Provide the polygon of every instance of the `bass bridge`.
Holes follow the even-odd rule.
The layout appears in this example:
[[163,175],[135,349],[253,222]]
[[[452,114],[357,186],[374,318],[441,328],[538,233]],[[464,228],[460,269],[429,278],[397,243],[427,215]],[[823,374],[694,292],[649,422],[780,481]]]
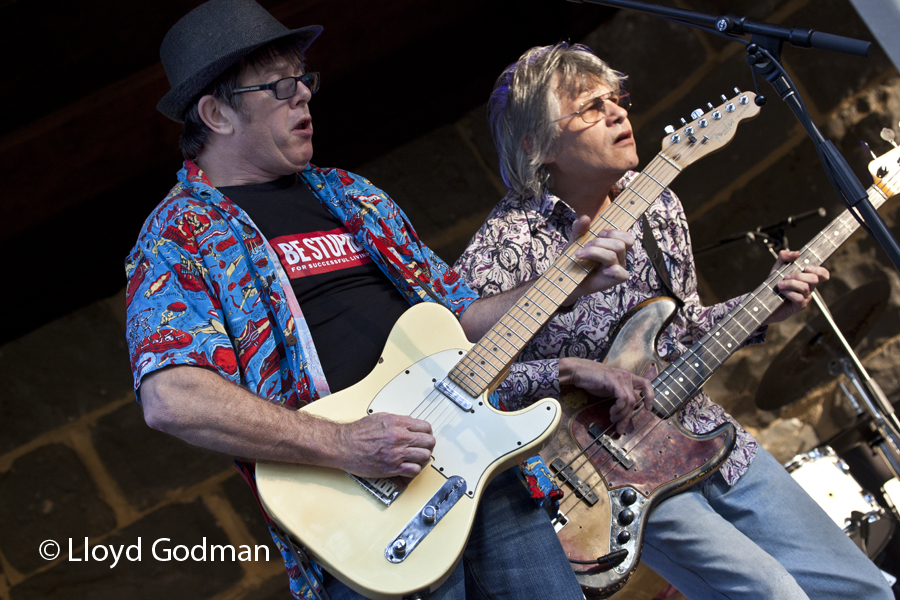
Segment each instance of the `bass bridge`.
[[597,443],[607,450],[614,459],[627,469],[631,468],[635,462],[628,457],[626,451],[612,440],[608,435],[601,430],[600,426],[595,424],[591,424],[588,429],[590,436],[595,439]]

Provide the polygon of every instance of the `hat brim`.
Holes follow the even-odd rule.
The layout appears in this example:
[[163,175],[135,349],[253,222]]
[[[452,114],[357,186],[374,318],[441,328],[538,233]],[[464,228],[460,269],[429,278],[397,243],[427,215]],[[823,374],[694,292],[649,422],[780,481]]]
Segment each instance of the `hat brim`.
[[301,51],[305,51],[322,31],[324,27],[317,25],[313,25],[292,30],[235,50],[197,69],[191,76],[186,78],[178,85],[172,88],[157,104],[157,109],[165,116],[179,123],[183,123],[185,113],[195,98],[199,94],[217,77],[242,58],[259,48],[272,42],[291,37],[297,37]]

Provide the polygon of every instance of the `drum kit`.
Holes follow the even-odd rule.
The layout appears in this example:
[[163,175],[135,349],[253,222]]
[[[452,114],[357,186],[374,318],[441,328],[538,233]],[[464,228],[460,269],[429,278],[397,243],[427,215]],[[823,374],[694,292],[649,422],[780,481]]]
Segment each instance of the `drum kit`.
[[874,559],[882,553],[893,535],[900,516],[900,427],[892,406],[875,380],[870,377],[852,349],[872,328],[888,304],[890,286],[886,280],[876,280],[865,284],[842,296],[828,308],[816,291],[813,298],[821,313],[790,340],[763,376],[756,397],[756,405],[765,410],[773,410],[800,399],[830,375],[845,374],[855,391],[842,382],[838,385],[857,414],[850,424],[822,445],[789,461],[785,467],[792,476],[869,558]]
[[900,513],[900,487],[897,483],[900,472],[900,428],[892,406],[878,385],[868,374],[852,349],[874,325],[888,304],[891,289],[887,280],[877,280],[862,285],[841,297],[828,308],[816,291],[813,298],[822,313],[807,324],[786,345],[762,378],[756,397],[757,406],[766,410],[776,409],[798,400],[824,380],[826,375],[846,375],[855,391],[842,382],[838,385],[857,414],[850,424],[822,445],[789,461],[785,466],[791,475],[862,550],[873,560],[882,553],[893,535]]
[[[833,302],[830,311],[817,290],[811,296],[820,314],[808,323],[786,345],[764,374],[755,399],[758,407],[765,410],[775,410],[801,399],[830,376],[845,375],[851,386],[842,380],[838,386],[855,412],[855,417],[836,435],[808,453],[797,456],[784,465],[788,472],[863,551],[876,563],[891,540],[900,517],[900,424],[893,407],[876,381],[869,376],[853,349],[872,328],[888,304],[891,285],[885,280],[875,280],[860,286]],[[774,225],[731,236],[698,251],[703,252],[740,239],[762,242],[776,258],[778,250],[788,247],[786,229],[807,218],[825,215],[823,208],[791,217]],[[890,545],[898,548],[896,560],[900,565],[900,543],[899,539]]]

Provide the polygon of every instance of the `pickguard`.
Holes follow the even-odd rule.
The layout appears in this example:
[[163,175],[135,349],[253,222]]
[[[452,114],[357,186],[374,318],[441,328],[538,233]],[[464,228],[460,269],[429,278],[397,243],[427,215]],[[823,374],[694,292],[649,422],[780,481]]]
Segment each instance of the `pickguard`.
[[[483,482],[484,475],[491,465],[543,435],[557,419],[558,404],[543,401],[529,410],[511,413],[498,411],[490,407],[485,397],[473,398],[445,377],[459,361],[464,350],[449,348],[420,360],[407,368],[382,388],[369,405],[367,413],[383,412],[406,415],[430,422],[436,439],[431,466],[445,477],[458,476],[466,480],[468,496],[472,497]],[[465,411],[444,396],[434,388],[435,381],[443,380],[472,401],[472,412]]]

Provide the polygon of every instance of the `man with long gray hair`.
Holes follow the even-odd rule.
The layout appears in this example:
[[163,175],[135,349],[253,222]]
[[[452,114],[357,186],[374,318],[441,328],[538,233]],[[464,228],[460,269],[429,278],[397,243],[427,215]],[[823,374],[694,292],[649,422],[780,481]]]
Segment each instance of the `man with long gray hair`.
[[[543,273],[556,259],[575,235],[580,235],[636,177],[637,154],[628,115],[631,99],[623,87],[624,78],[584,46],[563,44],[531,49],[499,76],[489,103],[489,119],[508,191],[470,243],[454,267],[482,297],[511,290]],[[710,478],[662,502],[650,516],[644,537],[643,561],[691,598],[868,599],[893,597],[880,572],[776,461],[738,423],[702,391],[686,404],[678,417],[689,432],[706,433],[729,421],[737,428],[737,443],[728,458]],[[516,409],[535,397],[556,396],[573,369],[573,360],[601,361],[611,342],[610,334],[627,313],[644,300],[673,294],[682,302],[672,322],[658,339],[658,355],[670,362],[678,358],[741,301],[741,297],[708,307],[700,303],[687,223],[680,200],[666,188],[629,231],[636,240],[652,238],[662,251],[663,262],[658,267],[640,242],[627,252],[628,281],[617,286],[579,299],[570,311],[555,316],[527,345],[509,375],[519,395],[500,398],[505,408]],[[782,280],[777,287],[786,300],[763,325],[780,321],[805,307],[816,284],[829,278],[823,267],[809,267]],[[795,260],[799,253],[782,251],[775,267]],[[758,344],[765,336],[764,326],[748,340]]]

